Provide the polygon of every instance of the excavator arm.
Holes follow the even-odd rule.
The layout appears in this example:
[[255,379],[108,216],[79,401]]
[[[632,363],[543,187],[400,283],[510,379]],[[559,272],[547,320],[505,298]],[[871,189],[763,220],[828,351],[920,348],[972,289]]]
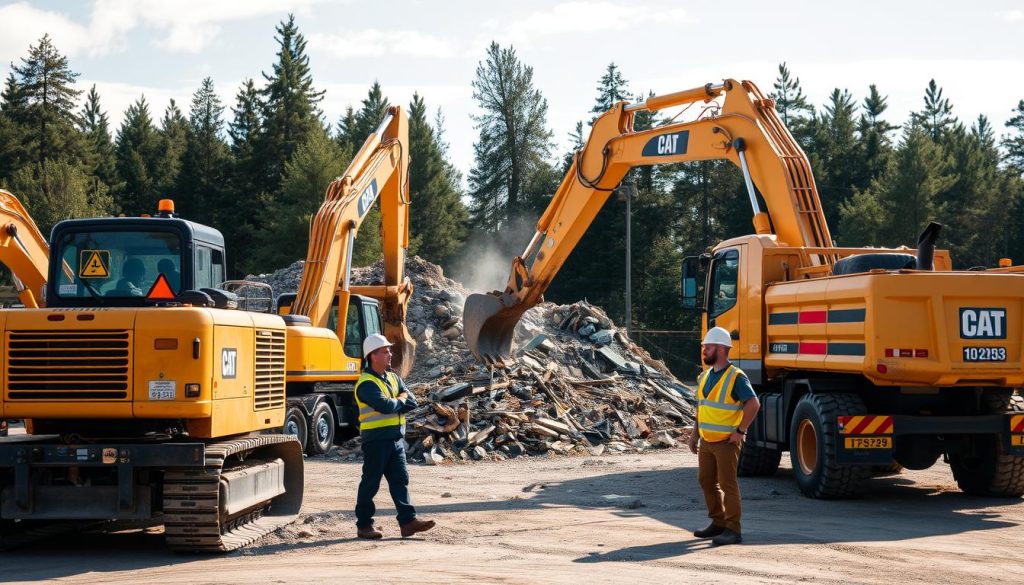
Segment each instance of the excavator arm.
[[[328,187],[324,201],[312,223],[307,257],[291,313],[307,316],[315,327],[326,327],[337,289],[376,298],[381,302],[385,336],[395,344],[393,366],[403,376],[411,368],[415,344],[405,325],[407,307],[414,286],[404,273],[406,251],[408,247],[409,207],[409,182],[408,118],[400,107],[392,106],[376,131],[368,137],[342,176],[334,180]],[[384,283],[379,285],[351,286],[350,279],[354,240],[368,211],[379,198],[381,203],[382,243],[384,262]]]
[[0,190],[0,222],[2,226],[0,233],[0,261],[11,270],[20,300],[26,307],[37,308],[43,304],[43,293],[47,280],[49,257],[49,248],[46,240],[19,200],[8,191]]
[[[820,249],[811,262],[830,266],[835,257],[827,251],[833,246],[806,156],[776,114],[773,101],[763,96],[757,87],[749,81],[726,80],[722,82],[662,96],[654,96],[639,104],[618,103],[594,122],[588,141],[579,152],[537,225],[536,233],[523,254],[513,260],[511,273],[505,291],[470,295],[464,307],[464,335],[473,354],[484,363],[502,365],[510,356],[514,328],[524,312],[543,300],[543,294],[612,192],[632,167],[705,160],[729,160],[742,170],[753,210],[753,222],[757,234],[774,234],[781,243]],[[691,105],[700,102],[710,104],[697,120],[670,124],[643,131],[633,131],[633,117],[637,110],[657,111],[672,107]]]

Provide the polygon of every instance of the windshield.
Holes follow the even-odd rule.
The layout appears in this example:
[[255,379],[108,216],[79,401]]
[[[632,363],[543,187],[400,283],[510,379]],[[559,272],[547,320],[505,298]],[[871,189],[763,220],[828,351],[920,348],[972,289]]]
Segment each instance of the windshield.
[[142,297],[147,295],[161,273],[165,276],[172,291],[177,294],[180,288],[181,242],[179,235],[172,232],[118,231],[66,232],[59,244],[63,261],[71,268],[70,273],[60,272],[55,288],[56,294],[63,298],[111,298]]

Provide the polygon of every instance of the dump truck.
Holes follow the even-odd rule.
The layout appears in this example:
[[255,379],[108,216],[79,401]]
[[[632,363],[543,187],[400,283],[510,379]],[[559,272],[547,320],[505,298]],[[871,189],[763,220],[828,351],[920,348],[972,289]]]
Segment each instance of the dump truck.
[[[609,196],[633,166],[726,159],[741,170],[752,209],[755,234],[726,240],[705,254],[688,257],[682,265],[682,306],[701,311],[702,332],[716,326],[729,330],[734,343],[729,358],[747,374],[763,405],[742,449],[739,470],[742,475],[774,475],[785,451],[790,451],[793,474],[803,494],[820,499],[860,494],[865,478],[892,468],[926,469],[941,459],[948,462],[960,488],[970,494],[1017,497],[1024,494],[1024,368],[1024,268],[1001,259],[999,267],[955,271],[948,251],[934,249],[942,226],[929,224],[914,249],[852,248],[834,246],[807,157],[775,112],[775,104],[750,81],[727,80],[635,103],[621,102],[599,117],[545,212],[525,253],[514,259],[506,290],[469,296],[464,311],[465,337],[476,357],[498,367],[511,360],[512,335],[522,313],[542,300],[543,293]],[[632,117],[640,110],[652,112],[702,103],[699,118],[635,132]]]

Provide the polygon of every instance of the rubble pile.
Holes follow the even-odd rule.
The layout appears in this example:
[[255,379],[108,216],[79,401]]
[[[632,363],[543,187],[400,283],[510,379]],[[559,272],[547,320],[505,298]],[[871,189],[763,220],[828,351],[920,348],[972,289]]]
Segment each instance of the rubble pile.
[[[406,417],[410,459],[435,464],[448,460],[504,459],[526,454],[598,454],[606,452],[635,452],[654,447],[673,447],[686,440],[692,424],[695,401],[692,390],[675,379],[666,367],[629,339],[602,310],[583,301],[570,305],[543,304],[526,311],[515,332],[516,364],[508,370],[489,370],[473,358],[462,335],[462,306],[468,293],[460,284],[444,276],[441,268],[415,256],[406,261],[406,272],[415,287],[408,309],[407,326],[417,342],[416,363],[406,381],[421,405]],[[302,261],[273,274],[249,278],[271,284],[276,295],[296,290],[301,275]],[[381,263],[352,271],[353,284],[370,284],[383,281],[383,267]],[[359,454],[358,438],[338,448],[341,458],[354,458]]]

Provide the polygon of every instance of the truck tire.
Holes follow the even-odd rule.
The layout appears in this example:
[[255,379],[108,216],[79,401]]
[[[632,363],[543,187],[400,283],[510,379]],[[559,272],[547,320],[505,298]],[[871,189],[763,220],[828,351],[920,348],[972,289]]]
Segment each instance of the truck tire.
[[[950,464],[954,478],[963,492],[971,495],[991,497],[1019,497],[1024,495],[1024,457],[1012,455],[1005,452],[1002,435],[975,435],[976,454],[950,453]],[[1024,413],[1024,397],[1017,395],[985,395],[982,400],[986,414],[1016,413]]]
[[870,466],[841,465],[836,462],[838,446],[837,416],[864,414],[866,409],[861,399],[853,394],[806,394],[797,404],[790,427],[790,445],[793,474],[802,493],[809,497],[819,499],[831,499],[849,497],[857,494],[863,480],[870,475]]
[[310,423],[308,431],[308,440],[306,451],[309,455],[322,455],[328,453],[334,444],[336,424],[333,411],[328,403],[320,401],[314,409],[310,419]]
[[751,440],[747,440],[742,444],[738,466],[738,475],[743,477],[764,476],[774,475],[778,469],[781,459],[782,451],[755,446]]
[[836,261],[833,266],[833,275],[837,276],[842,275],[864,273],[874,269],[895,270],[916,268],[916,259],[914,255],[901,253],[871,253],[850,256]]
[[282,432],[284,434],[290,434],[296,437],[303,451],[305,451],[308,437],[308,420],[302,408],[295,406],[289,406],[286,412]]

